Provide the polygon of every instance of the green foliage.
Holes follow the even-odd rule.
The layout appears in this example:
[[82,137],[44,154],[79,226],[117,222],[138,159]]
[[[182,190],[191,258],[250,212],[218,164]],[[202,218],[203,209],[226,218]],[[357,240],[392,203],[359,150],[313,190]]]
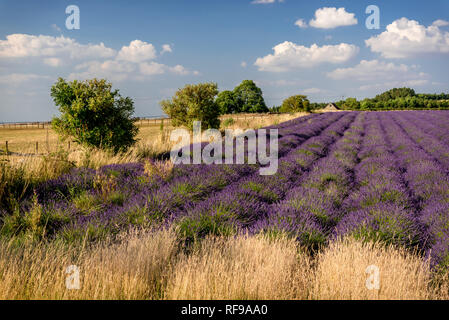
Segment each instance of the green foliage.
[[235,122],[236,121],[232,118],[229,118],[223,121],[223,126],[226,127],[233,125]]
[[412,97],[416,95],[415,91],[413,89],[403,87],[405,88],[394,88],[376,96],[373,101],[387,101],[399,98]]
[[356,98],[347,98],[343,105],[343,109],[350,110],[358,110],[360,108],[360,104],[357,100]]
[[223,236],[229,236],[236,233],[236,228],[233,223],[233,213],[228,211],[224,208],[219,207],[213,215],[206,214],[202,214],[198,216],[186,217],[178,222],[177,227],[177,232],[179,236],[183,241],[190,242],[203,238],[208,235]]
[[310,110],[310,103],[306,96],[302,95],[294,95],[284,100],[281,106],[279,111],[285,113],[304,112],[309,112]]
[[269,107],[269,112],[272,113],[280,113],[280,110],[281,106],[274,106],[270,108]]
[[443,93],[441,94],[416,94],[414,90],[409,88],[394,88],[376,96],[375,98],[371,99],[367,98],[359,102],[354,98],[350,98],[336,102],[335,104],[341,109],[350,110],[396,110],[419,109],[449,109],[449,100],[444,98],[449,98],[449,95]]
[[138,129],[134,123],[132,116],[134,111],[133,102],[129,97],[122,97],[117,90],[112,91],[112,84],[103,79],[99,80],[95,79],[83,81],[77,81],[67,82],[60,77],[57,82],[51,87],[51,95],[61,114],[60,117],[53,118],[52,127],[65,138],[70,137],[74,139],[77,143],[90,147],[96,147],[116,152],[125,150],[135,143],[135,137],[138,133]]
[[268,112],[269,110],[264,101],[261,89],[257,87],[253,80],[243,80],[241,84],[234,88],[233,92],[234,98],[238,101],[239,107],[239,112],[252,113],[259,113]]
[[175,126],[184,126],[193,131],[193,121],[201,121],[202,128],[219,128],[220,122],[219,117],[220,111],[214,99],[218,93],[217,84],[213,83],[201,83],[194,85],[187,85],[183,88],[178,90],[171,100],[164,100],[160,102],[162,109],[172,120],[172,124]]
[[227,90],[219,93],[216,99],[216,102],[219,108],[221,114],[232,114],[241,112],[241,106],[238,100],[232,91]]

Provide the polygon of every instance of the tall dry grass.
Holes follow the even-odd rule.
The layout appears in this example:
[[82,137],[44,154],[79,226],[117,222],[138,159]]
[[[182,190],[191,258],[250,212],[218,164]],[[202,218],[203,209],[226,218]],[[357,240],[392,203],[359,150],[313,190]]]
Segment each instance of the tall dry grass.
[[[0,242],[0,299],[156,299],[161,296],[167,272],[175,255],[177,249],[174,233],[170,231],[160,231],[155,233],[135,234],[128,235],[119,244],[104,243],[85,250],[74,247],[68,247],[57,243],[33,245],[23,244],[18,245],[13,242]],[[65,272],[70,265],[75,265],[79,268],[80,289],[66,289],[66,278],[71,275]]]
[[303,299],[307,298],[310,279],[310,262],[308,257],[304,254],[299,253],[298,248],[294,240],[284,238],[271,240],[265,237],[256,237],[241,236],[234,238],[227,239],[219,238],[208,238],[191,254],[180,257],[168,281],[165,299]]
[[[227,238],[206,238],[191,251],[180,250],[174,231],[164,230],[152,232],[138,232],[127,234],[117,242],[98,244],[88,248],[67,246],[56,243],[46,244],[31,244],[0,241],[0,299],[368,299],[448,299],[448,274],[436,280],[425,262],[417,255],[401,249],[373,244],[366,244],[351,240],[337,241],[313,258],[302,252],[295,242],[286,238],[270,239],[265,237],[243,236]],[[369,265],[377,265],[380,271],[380,290],[369,290],[365,285],[369,275],[364,272]],[[71,265],[78,266],[80,273],[80,289],[66,289],[66,268]]]
[[[379,243],[364,243],[351,239],[332,242],[327,249],[318,254],[312,293],[312,299],[328,299],[349,300],[356,299],[367,300],[428,299],[436,296],[430,288],[431,276],[429,264],[420,257],[403,249],[388,247]],[[378,272],[379,290],[374,285],[376,268]]]

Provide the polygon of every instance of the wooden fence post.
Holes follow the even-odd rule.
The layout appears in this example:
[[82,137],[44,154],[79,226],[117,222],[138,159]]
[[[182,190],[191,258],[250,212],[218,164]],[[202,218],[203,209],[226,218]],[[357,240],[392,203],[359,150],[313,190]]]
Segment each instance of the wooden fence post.
[[38,154],[38,143],[36,140],[35,149],[36,150],[35,153]]
[[9,155],[8,145],[8,141],[6,141],[6,155]]

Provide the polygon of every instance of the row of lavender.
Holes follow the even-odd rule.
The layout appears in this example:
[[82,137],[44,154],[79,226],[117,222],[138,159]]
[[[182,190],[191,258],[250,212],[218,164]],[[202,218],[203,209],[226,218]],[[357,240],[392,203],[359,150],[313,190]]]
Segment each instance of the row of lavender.
[[[143,164],[108,165],[97,171],[86,169],[77,169],[69,174],[42,184],[35,190],[41,218],[45,223],[47,237],[55,234],[70,238],[86,235],[93,238],[104,233],[117,232],[131,225],[153,225],[175,216],[220,191],[229,185],[243,179],[247,176],[255,176],[258,165],[177,165],[168,177],[147,174]],[[309,138],[316,135],[346,114],[311,115],[279,125],[279,153],[281,164],[283,158]],[[15,225],[26,225],[31,212],[36,211],[36,203],[30,199],[21,204],[20,213],[12,215],[14,219],[9,219],[13,230]],[[13,233],[26,231],[26,228],[21,227]],[[7,217],[11,213],[2,213]],[[7,230],[12,228],[2,228]]]

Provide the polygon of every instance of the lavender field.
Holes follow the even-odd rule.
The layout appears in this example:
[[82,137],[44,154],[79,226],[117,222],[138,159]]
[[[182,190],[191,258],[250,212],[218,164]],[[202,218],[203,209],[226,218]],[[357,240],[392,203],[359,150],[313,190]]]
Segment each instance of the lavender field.
[[273,176],[260,176],[257,165],[169,165],[153,161],[105,166],[99,169],[75,168],[70,173],[39,184],[11,211],[4,208],[1,232],[5,236],[21,236],[67,242],[95,242],[133,228],[156,229],[174,226],[179,239],[185,243],[190,243],[210,235],[226,236],[240,233],[278,235],[287,234],[313,253],[341,236],[351,236],[360,240],[375,241],[416,250],[425,258],[430,258],[432,268],[443,270],[449,266],[449,111],[406,111],[402,112],[348,112],[313,114],[270,127],[279,129],[279,170]]

